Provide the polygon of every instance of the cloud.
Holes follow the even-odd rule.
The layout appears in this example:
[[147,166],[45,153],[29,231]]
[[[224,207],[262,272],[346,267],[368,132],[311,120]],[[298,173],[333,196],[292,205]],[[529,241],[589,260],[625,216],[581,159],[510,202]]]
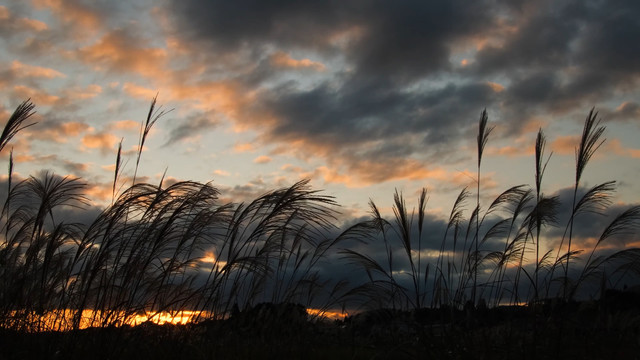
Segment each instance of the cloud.
[[324,71],[326,66],[321,63],[312,61],[313,60],[305,59],[297,60],[292,58],[289,54],[280,51],[275,53],[270,56],[270,61],[272,65],[276,67],[293,68],[293,69],[308,68],[318,71]]
[[85,63],[97,70],[112,72],[124,72],[138,74],[148,78],[152,78],[163,73],[167,58],[166,50],[161,48],[142,47],[138,45],[148,43],[143,39],[137,38],[127,31],[118,29],[110,32],[105,35],[94,44],[79,49],[79,56]]
[[33,102],[43,105],[53,105],[62,100],[59,96],[49,94],[44,90],[30,87],[22,85],[15,85],[13,88],[14,93],[17,98],[26,99],[32,99]]
[[551,146],[551,150],[555,153],[562,155],[573,155],[580,142],[580,135],[568,135],[566,136],[561,136],[557,137],[552,141]]
[[87,175],[91,165],[87,163],[80,163],[65,159],[55,154],[43,155],[41,156],[14,154],[14,163],[31,163],[40,165],[44,169],[51,169],[56,166],[57,166],[66,171],[66,174],[75,177],[83,177]]
[[225,177],[230,176],[230,173],[227,171],[219,169],[217,169],[213,171],[213,174],[219,176]]
[[23,25],[26,28],[33,31],[40,32],[48,29],[49,28],[47,24],[41,21],[35,19],[23,18],[19,20]]
[[[413,179],[434,177],[433,170],[426,170],[422,164],[427,162],[428,156],[442,149],[451,149],[458,146],[466,132],[462,131],[475,121],[484,103],[489,101],[498,94],[486,83],[474,83],[460,86],[451,84],[428,92],[409,92],[394,88],[384,83],[373,83],[359,84],[347,83],[342,88],[334,89],[328,83],[307,91],[284,87],[264,96],[262,107],[269,113],[274,125],[260,121],[261,117],[249,118],[243,121],[255,121],[254,126],[262,126],[262,133],[258,139],[263,143],[280,143],[284,152],[324,157],[330,164],[346,166],[349,174],[367,183],[397,179]],[[443,150],[445,156],[456,157],[455,152]],[[376,164],[384,164],[385,170]],[[473,111],[474,115],[467,115]]]
[[119,138],[109,133],[97,133],[93,134],[88,134],[82,137],[82,144],[86,147],[92,149],[99,149],[104,153],[108,153],[114,151],[116,145],[120,140]]
[[74,162],[69,160],[63,160],[63,168],[67,170],[70,173],[75,175],[76,176],[82,177],[87,173],[90,168],[90,164]]
[[20,76],[27,77],[37,77],[50,79],[60,77],[65,77],[66,75],[60,72],[50,68],[28,65],[20,62],[15,59],[11,64],[11,70],[16,73]]
[[85,190],[84,193],[92,202],[97,203],[106,203],[112,199],[112,184],[104,183],[106,184],[97,183],[89,185]]
[[102,88],[98,85],[94,84],[90,84],[84,88],[73,88],[64,90],[63,93],[66,98],[71,98],[75,100],[85,100],[94,98],[102,92]]
[[477,75],[497,74],[509,78],[511,84],[507,87],[509,107],[514,108],[514,114],[533,107],[565,112],[586,103],[585,109],[611,97],[619,89],[631,89],[640,79],[640,70],[630,64],[640,55],[635,47],[630,45],[631,39],[640,34],[640,30],[635,19],[640,12],[640,7],[636,2],[623,0],[608,4],[604,2],[523,2],[523,9],[506,9],[511,22],[515,25],[514,31],[504,34],[502,43],[483,47],[476,55],[472,67]]
[[488,155],[496,155],[512,157],[529,156],[534,154],[534,147],[510,146],[506,146],[498,147],[490,146],[486,148],[484,153]]
[[42,32],[48,29],[47,24],[35,19],[20,16],[19,11],[15,11],[14,7],[10,8],[0,5],[0,33],[6,36],[6,41],[22,32],[27,33],[35,32],[36,33]]
[[47,121],[43,121],[37,124],[37,126],[29,129],[32,137],[44,141],[50,141],[60,143],[67,143],[69,139],[80,135],[90,130],[90,126],[83,122],[70,121],[64,122],[59,119],[48,117]]
[[621,156],[636,158],[640,159],[640,148],[630,148],[624,147],[619,139],[614,139],[607,141],[603,144],[604,149],[602,150]]
[[99,27],[102,23],[100,14],[93,8],[84,4],[80,1],[74,0],[70,1],[66,0],[34,0],[33,3],[36,8],[47,8],[66,23],[75,25],[84,31],[92,31]]
[[169,138],[165,144],[168,145],[175,142],[188,140],[192,138],[199,138],[208,131],[217,127],[220,121],[217,113],[212,111],[213,112],[198,113],[193,113],[185,118],[178,121],[176,126],[171,129],[169,136]]
[[255,148],[253,144],[251,143],[236,143],[233,148],[234,152],[240,153],[247,152],[251,152],[255,150]]
[[617,107],[612,111],[603,111],[603,118],[609,121],[613,121],[617,120],[624,121],[637,121],[640,117],[640,106],[638,103],[631,101],[624,101]]
[[107,125],[107,130],[116,130],[135,131],[139,131],[142,123],[131,120],[119,120],[121,121],[116,121],[111,123]]
[[254,159],[253,162],[257,164],[265,164],[270,162],[273,160],[268,156],[263,155]]
[[489,85],[493,91],[498,92],[498,93],[504,91],[505,89],[506,88],[502,85],[494,82],[487,82],[487,85]]
[[[572,248],[575,249],[582,249],[591,250],[594,244],[594,240],[600,237],[606,228],[614,218],[622,213],[632,206],[638,204],[616,203],[613,194],[611,194],[611,203],[607,206],[601,206],[597,208],[598,212],[582,212],[574,218]],[[560,203],[558,210],[558,220],[556,225],[545,228],[545,235],[552,246],[557,248],[562,238],[567,236],[565,233],[565,228],[569,223],[569,219],[571,212],[573,193],[573,188],[569,187],[557,191],[553,196],[558,196]],[[637,233],[620,236],[614,239],[610,239],[608,244],[602,245],[614,245],[618,247],[626,243],[638,240]],[[578,191],[578,198],[579,200],[588,189],[584,187],[580,187]],[[566,252],[567,239],[565,238],[563,250]]]
[[157,95],[157,91],[147,88],[140,86],[130,82],[126,82],[121,88],[128,94],[132,96],[140,99],[149,100],[153,99]]
[[214,1],[204,5],[196,1],[173,1],[171,9],[177,16],[177,25],[186,35],[188,39],[198,41],[216,51],[233,52],[246,48],[257,48],[275,41],[278,46],[329,52],[336,50],[336,40],[349,33],[358,35],[348,37],[349,46],[340,48],[358,72],[397,77],[404,80],[449,67],[449,44],[476,34],[491,26],[490,7],[482,2],[464,3],[455,1],[434,4],[417,1],[404,1],[401,5],[382,2],[360,2],[353,4],[341,2],[328,2],[293,4],[274,2],[267,3],[251,0],[231,3]]
[[218,187],[221,193],[220,199],[220,203],[241,203],[243,202],[248,203],[256,199],[274,188],[271,184],[267,184],[263,179],[258,177],[245,184],[230,186],[226,186],[222,185]]
[[[488,108],[492,122],[507,129],[497,145],[489,147],[487,153],[509,156],[530,155],[532,142],[513,141],[513,136],[523,136],[536,121],[556,114],[571,118],[576,112],[583,113],[596,101],[610,103],[612,96],[632,90],[638,74],[620,55],[596,52],[598,43],[613,51],[629,43],[631,39],[596,23],[597,15],[604,13],[603,3],[528,1],[514,3],[493,1],[433,3],[409,0],[399,5],[382,2],[327,2],[295,4],[244,0],[232,3],[224,2],[171,1],[146,15],[159,20],[162,36],[149,41],[131,20],[128,24],[119,6],[101,3],[42,1],[38,3],[51,9],[64,23],[103,14],[82,24],[95,26],[99,31],[81,43],[77,60],[109,75],[126,75],[116,83],[126,94],[148,100],[160,91],[164,98],[187,109],[189,115],[169,124],[167,143],[191,140],[229,120],[236,131],[255,131],[255,143],[235,147],[235,151],[252,151],[268,146],[303,159],[321,158],[308,172],[328,182],[349,183],[351,187],[401,179],[442,181],[448,172],[432,164],[435,160],[455,165],[470,157],[459,152],[460,145],[473,142],[478,115],[483,108]],[[616,23],[629,34],[635,34],[633,19],[639,7],[630,1],[620,1],[605,8],[610,15],[601,23]],[[622,119],[632,119],[638,113],[633,95],[612,113]],[[573,155],[575,144],[561,136],[549,146],[558,154]],[[628,76],[622,76],[613,64],[619,60]],[[44,100],[54,103],[55,96]]]

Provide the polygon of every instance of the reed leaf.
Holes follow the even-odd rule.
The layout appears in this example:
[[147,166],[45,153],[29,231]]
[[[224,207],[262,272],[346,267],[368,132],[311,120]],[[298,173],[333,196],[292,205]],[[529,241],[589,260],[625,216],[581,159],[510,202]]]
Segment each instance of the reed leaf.
[[2,134],[0,134],[0,152],[16,134],[25,129],[36,124],[35,122],[24,125],[25,120],[26,121],[36,113],[33,110],[36,106],[28,99],[17,106],[5,125]]

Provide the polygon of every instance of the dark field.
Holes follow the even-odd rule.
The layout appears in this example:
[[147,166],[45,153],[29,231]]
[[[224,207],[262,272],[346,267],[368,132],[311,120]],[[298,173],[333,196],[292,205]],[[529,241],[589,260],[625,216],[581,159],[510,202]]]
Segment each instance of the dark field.
[[413,311],[383,309],[366,312],[341,320],[308,319],[302,306],[263,304],[225,320],[216,320],[184,325],[157,325],[149,323],[133,327],[96,328],[63,332],[24,333],[5,329],[1,335],[2,358],[11,359],[284,359],[292,358],[317,359],[622,359],[638,359],[640,355],[640,310],[637,294],[616,292],[599,301],[575,302],[551,301],[530,306],[507,306],[490,309],[424,309]]

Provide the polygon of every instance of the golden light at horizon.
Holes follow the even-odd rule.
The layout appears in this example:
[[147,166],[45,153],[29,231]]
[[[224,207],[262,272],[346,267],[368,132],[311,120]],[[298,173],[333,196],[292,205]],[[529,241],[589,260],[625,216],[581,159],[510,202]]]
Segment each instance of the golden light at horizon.
[[[150,312],[131,314],[125,312],[109,311],[97,311],[86,309],[82,311],[77,329],[84,329],[108,326],[137,326],[148,322],[158,325],[185,325],[191,323],[196,323],[202,320],[213,318],[213,313],[206,311],[183,310],[155,312]],[[76,311],[69,309],[47,312],[43,315],[33,314],[26,314],[14,312],[15,321],[24,324],[31,324],[28,328],[23,329],[31,332],[52,331],[68,331],[74,329],[74,319]],[[307,308],[306,311],[311,318],[316,319],[342,320],[349,315],[348,313],[326,310]]]

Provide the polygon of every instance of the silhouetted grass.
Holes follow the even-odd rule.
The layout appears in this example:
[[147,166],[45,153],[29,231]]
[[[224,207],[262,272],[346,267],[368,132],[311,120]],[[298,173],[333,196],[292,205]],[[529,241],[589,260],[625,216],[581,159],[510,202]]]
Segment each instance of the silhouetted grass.
[[[13,154],[9,156],[8,191],[1,217],[0,270],[0,322],[10,357],[84,357],[96,351],[104,351],[105,357],[136,357],[143,351],[158,357],[221,358],[258,356],[368,358],[375,356],[403,358],[426,354],[441,358],[503,358],[563,355],[589,337],[601,337],[593,346],[619,343],[621,352],[637,344],[640,316],[633,306],[621,313],[611,306],[633,292],[604,296],[621,281],[640,279],[640,249],[626,248],[612,253],[599,251],[604,244],[622,236],[639,234],[640,206],[634,206],[616,216],[598,237],[592,249],[577,249],[573,240],[575,219],[586,213],[604,214],[616,185],[612,180],[584,190],[579,183],[586,165],[603,141],[604,129],[593,110],[586,119],[582,139],[576,150],[576,174],[570,214],[560,214],[560,198],[543,194],[542,179],[550,156],[544,158],[546,139],[541,129],[535,139],[534,186],[518,185],[503,191],[484,210],[481,201],[481,161],[492,127],[484,110],[479,120],[476,195],[465,188],[456,199],[443,234],[426,233],[428,189],[421,190],[416,209],[410,209],[402,193],[394,193],[393,217],[388,220],[371,200],[371,217],[337,233],[338,205],[333,198],[310,188],[307,180],[262,195],[247,203],[223,203],[215,185],[183,180],[168,186],[136,182],[144,144],[152,126],[167,112],[157,109],[155,97],[141,131],[132,185],[121,184],[122,161],[121,142],[117,152],[111,201],[90,224],[69,223],[68,210],[81,211],[89,205],[83,180],[44,172],[13,182]],[[189,326],[151,325],[130,327],[142,313],[149,316],[193,310]],[[0,152],[21,129],[35,107],[27,100],[11,115],[0,140]],[[300,312],[300,318],[292,315],[305,308],[371,310],[334,323]],[[362,271],[364,283],[353,283],[321,274],[319,264],[325,260],[345,272]],[[545,232],[563,218],[569,218],[559,247],[541,253],[542,244],[551,237]],[[381,260],[361,249],[377,242],[386,252]],[[467,214],[468,199],[475,195],[475,207]],[[577,257],[586,251],[590,254],[583,262]],[[33,349],[19,349],[29,343],[36,344]]]

